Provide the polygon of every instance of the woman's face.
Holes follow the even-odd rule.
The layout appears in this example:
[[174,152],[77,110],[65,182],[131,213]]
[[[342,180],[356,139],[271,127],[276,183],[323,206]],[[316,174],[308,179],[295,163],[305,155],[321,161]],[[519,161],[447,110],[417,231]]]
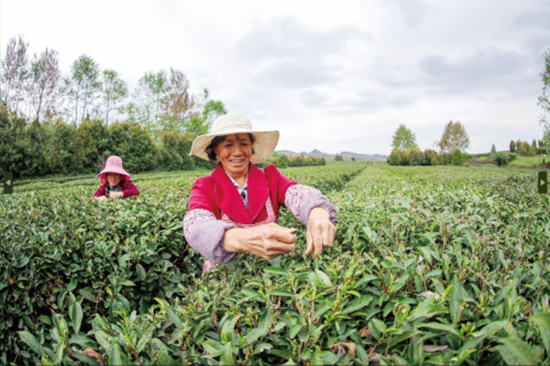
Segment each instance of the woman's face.
[[107,173],[107,179],[110,186],[115,186],[119,184],[121,180],[121,175],[117,173]]
[[233,179],[236,179],[245,176],[248,171],[249,164],[252,154],[252,143],[247,133],[228,135],[225,140],[221,142],[215,147],[214,151],[225,170]]

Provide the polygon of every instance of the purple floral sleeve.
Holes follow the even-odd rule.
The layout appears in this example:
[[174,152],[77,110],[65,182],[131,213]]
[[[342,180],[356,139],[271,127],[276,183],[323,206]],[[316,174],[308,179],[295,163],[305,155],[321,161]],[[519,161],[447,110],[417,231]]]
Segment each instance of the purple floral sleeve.
[[203,256],[214,264],[222,264],[239,256],[241,253],[233,253],[227,252],[223,246],[223,238],[225,231],[237,227],[232,223],[228,223],[217,219],[213,213],[202,209],[196,209],[190,211],[185,215],[183,223],[184,229],[184,236],[189,245],[199,252]]
[[319,190],[305,185],[298,184],[290,187],[287,191],[285,197],[285,205],[298,220],[307,226],[310,212],[313,208],[318,207],[325,209],[329,213],[331,222],[334,223],[337,217],[337,213],[335,207],[329,202],[327,197],[322,194]]

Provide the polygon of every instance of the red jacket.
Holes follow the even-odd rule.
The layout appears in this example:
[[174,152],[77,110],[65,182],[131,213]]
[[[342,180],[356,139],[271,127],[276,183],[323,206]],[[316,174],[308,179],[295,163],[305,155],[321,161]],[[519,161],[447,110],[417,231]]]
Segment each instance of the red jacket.
[[271,197],[274,213],[278,217],[280,205],[284,205],[286,191],[291,186],[297,184],[282,175],[274,165],[267,166],[263,171],[250,163],[248,175],[248,211],[242,199],[234,185],[223,169],[220,163],[210,176],[198,178],[191,190],[189,201],[189,210],[202,209],[212,212],[219,221],[223,212],[236,223],[243,224],[252,224],[264,221],[267,217],[266,200]]
[[[139,196],[139,192],[135,185],[130,181],[128,181],[124,180],[119,183],[119,188],[120,190],[123,194],[123,198],[128,198],[134,196]],[[106,196],[106,187],[108,183],[107,184],[100,186],[100,187],[92,197]]]

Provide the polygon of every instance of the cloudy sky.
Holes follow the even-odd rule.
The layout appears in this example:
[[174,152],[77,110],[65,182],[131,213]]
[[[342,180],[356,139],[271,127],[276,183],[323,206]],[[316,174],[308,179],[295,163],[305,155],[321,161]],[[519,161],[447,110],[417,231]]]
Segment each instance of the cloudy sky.
[[173,68],[186,72],[195,93],[208,88],[213,99],[221,99],[229,110],[247,115],[258,129],[278,129],[282,133],[278,148],[309,152],[315,148],[331,153],[342,151],[388,154],[391,150],[392,134],[403,123],[414,132],[421,149],[431,148],[449,120],[461,121],[470,135],[470,153],[487,152],[494,143],[498,149],[506,149],[511,139],[531,140],[543,136],[538,121],[541,110],[537,103],[542,87],[543,52],[550,47],[550,1],[415,0],[341,1],[152,1],[114,1],[0,0],[0,52],[4,54],[8,39],[23,33],[30,46],[30,51],[40,53],[47,47],[59,51],[62,70],[66,72],[79,55],[86,54],[94,58],[101,67],[117,69],[132,89],[145,72]]

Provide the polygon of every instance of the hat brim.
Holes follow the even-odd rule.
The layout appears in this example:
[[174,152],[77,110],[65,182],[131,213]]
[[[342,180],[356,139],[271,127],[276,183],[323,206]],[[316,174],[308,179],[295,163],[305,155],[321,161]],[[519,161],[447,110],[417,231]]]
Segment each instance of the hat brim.
[[107,183],[107,179],[106,174],[109,173],[116,173],[121,175],[121,180],[130,180],[131,178],[130,174],[129,174],[122,168],[104,168],[98,175],[99,179],[102,184],[106,184]]
[[191,148],[190,155],[194,155],[205,160],[209,161],[208,155],[205,151],[215,137],[220,136],[236,134],[250,133],[255,137],[255,141],[253,145],[254,153],[251,158],[251,162],[255,164],[259,164],[267,160],[274,151],[278,143],[279,135],[279,131],[274,130],[272,131],[252,131],[239,128],[226,130],[221,133],[209,134],[201,135],[195,139]]

